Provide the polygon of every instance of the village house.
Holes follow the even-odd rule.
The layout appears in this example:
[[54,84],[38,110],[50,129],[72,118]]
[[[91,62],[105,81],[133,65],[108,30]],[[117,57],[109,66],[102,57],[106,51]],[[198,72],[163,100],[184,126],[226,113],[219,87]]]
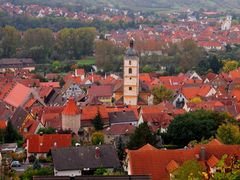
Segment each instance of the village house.
[[77,147],[59,148],[53,148],[51,152],[52,153],[54,168],[54,175],[57,176],[70,176],[70,177],[86,175],[93,175],[94,171],[99,168],[104,168],[110,171],[112,171],[115,169],[120,167],[120,163],[118,158],[117,153],[113,145],[101,145],[99,146],[81,146]]
[[19,69],[26,69],[30,71],[36,70],[35,69],[35,62],[31,59],[23,59],[11,58],[7,59],[9,58],[5,58],[0,60],[0,72],[5,72],[9,70],[11,71],[15,71]]
[[152,180],[171,180],[174,176],[173,172],[181,166],[185,161],[190,160],[197,160],[201,164],[202,164],[205,170],[210,170],[210,172],[216,172],[216,166],[224,154],[226,154],[230,156],[237,155],[239,160],[240,154],[240,145],[225,145],[219,142],[218,140],[214,139],[207,144],[201,145],[197,145],[193,148],[170,150],[166,150],[158,149],[148,144],[137,150],[127,150],[127,165],[126,169],[129,175],[151,175]]
[[71,146],[72,139],[71,134],[36,134],[29,136],[26,141],[27,141],[26,146],[27,153],[27,157],[34,156],[38,157],[36,158],[43,157],[47,157],[47,156],[50,152],[51,148],[60,148],[67,147]]

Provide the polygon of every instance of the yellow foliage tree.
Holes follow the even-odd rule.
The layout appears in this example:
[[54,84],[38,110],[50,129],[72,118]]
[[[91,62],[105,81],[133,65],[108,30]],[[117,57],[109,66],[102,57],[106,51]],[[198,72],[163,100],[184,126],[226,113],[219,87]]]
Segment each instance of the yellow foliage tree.
[[227,60],[223,61],[224,66],[223,67],[223,71],[227,73],[238,68],[239,67],[239,63],[235,60]]
[[196,97],[192,99],[189,101],[196,104],[197,103],[201,103],[202,101],[203,100],[199,97]]

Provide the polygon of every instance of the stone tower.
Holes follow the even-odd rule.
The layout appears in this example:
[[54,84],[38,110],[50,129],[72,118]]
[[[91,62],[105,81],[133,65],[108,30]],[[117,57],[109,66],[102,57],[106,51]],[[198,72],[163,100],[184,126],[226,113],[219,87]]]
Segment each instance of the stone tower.
[[81,126],[80,121],[80,111],[76,104],[74,100],[74,98],[69,98],[69,99],[62,113],[62,129],[64,130],[68,130],[68,129],[72,130],[75,134],[78,134],[78,132]]
[[124,104],[129,105],[137,105],[139,92],[139,58],[134,48],[134,42],[132,39],[130,42],[130,46],[126,52],[124,59],[124,67],[123,78],[124,82],[123,91],[123,98]]

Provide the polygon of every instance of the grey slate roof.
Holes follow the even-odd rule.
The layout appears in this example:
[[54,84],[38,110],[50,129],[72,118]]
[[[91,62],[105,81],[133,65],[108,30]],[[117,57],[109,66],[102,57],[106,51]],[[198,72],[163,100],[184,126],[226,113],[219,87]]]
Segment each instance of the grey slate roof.
[[[55,169],[59,171],[68,170],[80,170],[84,168],[96,169],[100,167],[107,168],[116,168],[120,167],[120,163],[118,158],[117,153],[113,145],[99,145],[101,146],[86,146],[74,147],[62,148],[52,149],[52,154],[54,166]],[[96,150],[94,149],[97,147],[101,148],[100,149],[100,157],[96,158],[95,154]]]
[[126,123],[130,123],[138,121],[135,115],[134,111],[121,111],[117,112],[109,112],[108,115],[109,113],[109,118],[110,124],[115,124]]
[[20,107],[18,107],[15,111],[11,119],[11,124],[12,122],[13,127],[17,129],[20,128],[23,122],[26,118],[28,114],[28,113],[24,108]]

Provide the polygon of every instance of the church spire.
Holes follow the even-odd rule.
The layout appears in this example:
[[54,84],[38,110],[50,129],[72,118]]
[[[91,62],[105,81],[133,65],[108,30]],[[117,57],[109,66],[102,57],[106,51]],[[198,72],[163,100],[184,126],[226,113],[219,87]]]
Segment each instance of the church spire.
[[137,53],[135,49],[134,48],[134,39],[131,39],[130,41],[128,50],[126,52],[126,56],[137,56]]

